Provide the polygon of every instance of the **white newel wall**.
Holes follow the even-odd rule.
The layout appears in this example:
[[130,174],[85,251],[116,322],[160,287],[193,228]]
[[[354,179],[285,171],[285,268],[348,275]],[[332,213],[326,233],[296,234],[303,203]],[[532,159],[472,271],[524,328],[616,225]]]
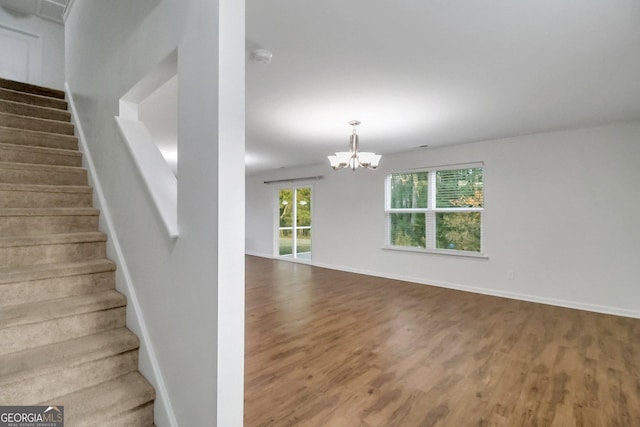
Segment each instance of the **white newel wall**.
[[[246,251],[250,254],[272,257],[274,212],[272,191],[264,180],[323,175],[324,179],[314,182],[313,263],[317,265],[479,292],[636,317],[640,317],[640,289],[636,264],[640,257],[640,229],[638,225],[640,168],[640,121],[621,124],[532,135],[384,156],[377,171],[332,171],[328,164],[247,177]],[[471,162],[484,161],[485,195],[485,247],[488,260],[384,250],[384,178],[388,173],[413,168]]]
[[[113,2],[73,2],[66,21],[67,84],[75,105],[109,218],[101,218],[106,231],[110,231],[108,255],[118,262],[118,289],[128,295],[128,326],[142,338],[140,369],[158,390],[155,412],[157,426],[240,426],[243,419],[242,409],[244,306],[244,199],[244,3],[209,1],[149,0],[122,7]],[[175,48],[178,48],[179,122],[178,237],[173,240],[167,233],[113,119],[118,113],[120,97]],[[231,196],[225,182],[233,182],[236,200],[221,207]]]

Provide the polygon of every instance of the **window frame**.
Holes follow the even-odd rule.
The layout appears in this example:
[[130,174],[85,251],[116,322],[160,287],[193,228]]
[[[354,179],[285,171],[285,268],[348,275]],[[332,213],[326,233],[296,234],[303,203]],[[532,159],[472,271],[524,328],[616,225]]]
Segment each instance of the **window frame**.
[[[384,208],[385,222],[385,237],[383,249],[397,251],[402,251],[479,258],[488,258],[485,251],[484,238],[486,197],[483,201],[483,207],[472,207],[436,208],[437,193],[436,188],[437,184],[436,175],[438,171],[442,171],[466,169],[481,168],[483,173],[483,197],[485,196],[484,177],[485,168],[483,162],[468,163],[437,166],[390,172],[385,178],[385,204]],[[480,212],[480,252],[441,248],[436,248],[436,218],[438,213],[467,213],[470,212]],[[391,208],[391,177],[395,174],[415,174],[418,173],[428,173],[427,208]],[[409,246],[391,245],[391,215],[395,213],[425,213],[425,248]]]

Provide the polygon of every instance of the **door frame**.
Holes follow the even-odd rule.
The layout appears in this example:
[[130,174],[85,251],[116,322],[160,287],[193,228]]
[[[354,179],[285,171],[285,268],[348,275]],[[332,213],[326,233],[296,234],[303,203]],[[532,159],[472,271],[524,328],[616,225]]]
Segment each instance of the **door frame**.
[[[273,228],[273,258],[287,261],[305,263],[310,264],[313,256],[313,222],[315,206],[315,192],[313,184],[296,184],[290,185],[282,184],[274,188],[273,199],[273,211],[274,215]],[[279,233],[280,229],[279,214],[279,199],[280,191],[289,189],[294,190],[293,193],[295,196],[297,188],[310,188],[311,210],[310,208],[311,220],[311,225],[309,228],[311,231],[311,254],[308,260],[295,257],[295,237],[292,241],[292,256],[281,256],[279,252]],[[294,225],[292,235],[294,235],[296,227]]]

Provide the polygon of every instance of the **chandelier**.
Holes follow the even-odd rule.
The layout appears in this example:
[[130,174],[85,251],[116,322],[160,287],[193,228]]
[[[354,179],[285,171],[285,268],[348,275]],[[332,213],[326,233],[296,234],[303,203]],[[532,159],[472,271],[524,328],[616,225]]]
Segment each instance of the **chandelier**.
[[355,120],[349,122],[349,125],[353,126],[353,132],[350,138],[349,147],[349,151],[345,152],[337,152],[333,155],[327,156],[334,170],[345,168],[351,168],[354,172],[357,168],[362,167],[368,169],[376,169],[382,156],[371,152],[358,152],[359,143],[359,139],[355,128],[362,122]]

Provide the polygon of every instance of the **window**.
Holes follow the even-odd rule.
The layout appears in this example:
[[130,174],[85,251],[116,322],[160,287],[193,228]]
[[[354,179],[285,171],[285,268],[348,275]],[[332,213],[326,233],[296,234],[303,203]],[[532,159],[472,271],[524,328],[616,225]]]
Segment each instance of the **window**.
[[294,188],[280,189],[278,192],[278,244],[277,252],[278,256],[299,259],[311,260],[311,187],[296,187]]
[[482,255],[482,220],[484,200],[483,183],[483,168],[480,164],[462,168],[436,168],[422,171],[393,173],[386,177],[386,201],[385,210],[387,222],[387,246],[391,248],[422,250],[429,252]]

